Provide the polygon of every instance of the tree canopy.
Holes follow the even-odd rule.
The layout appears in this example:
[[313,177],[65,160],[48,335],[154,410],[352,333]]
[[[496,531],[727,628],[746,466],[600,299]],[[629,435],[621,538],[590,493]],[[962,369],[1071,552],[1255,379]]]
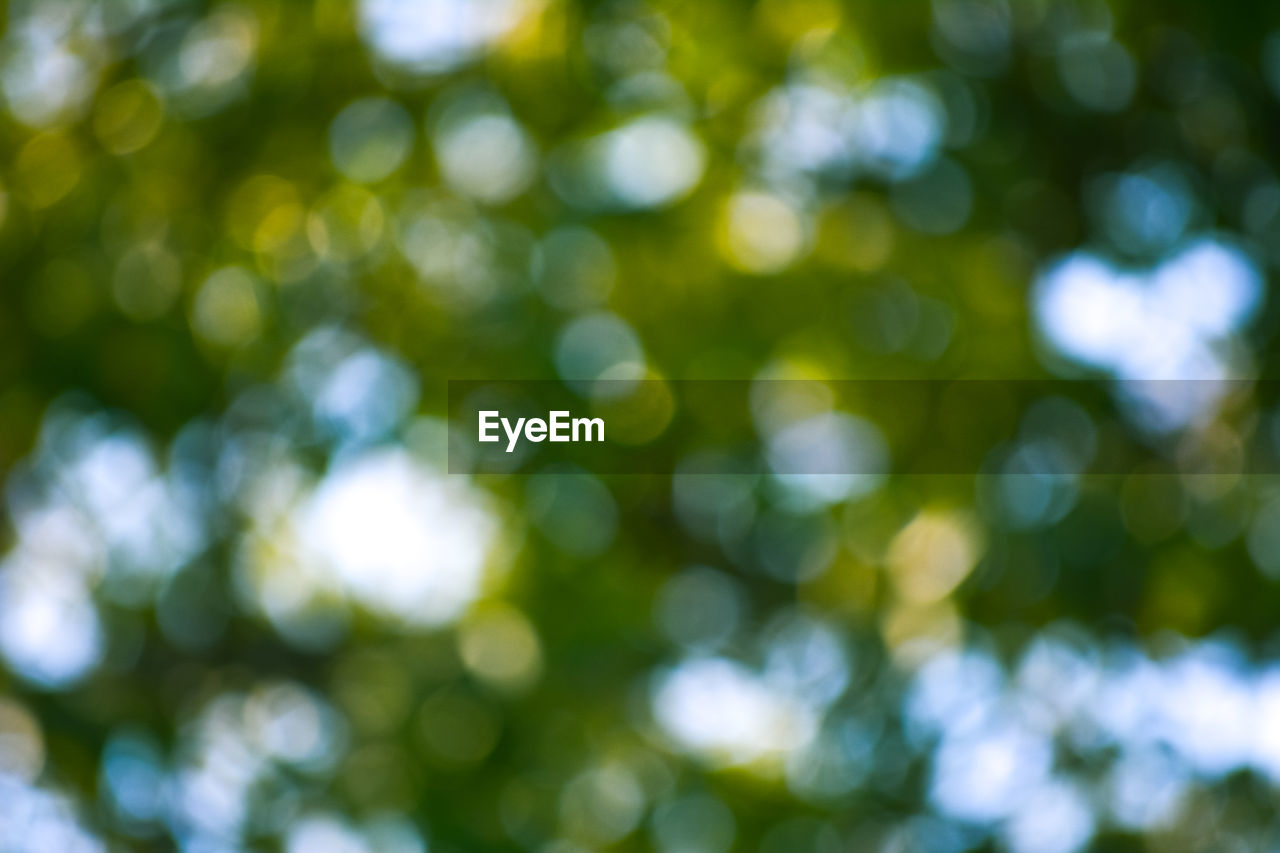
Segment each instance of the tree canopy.
[[[1275,320],[1268,284],[1280,257],[1280,10],[1269,4],[1060,0],[700,0],[316,0],[9,0],[0,48],[0,468],[5,484],[0,569],[0,850],[540,851],[1013,851],[1274,849],[1280,765],[1280,509]],[[579,401],[631,455],[557,458],[536,444],[505,470],[456,452],[471,410],[511,390]]]

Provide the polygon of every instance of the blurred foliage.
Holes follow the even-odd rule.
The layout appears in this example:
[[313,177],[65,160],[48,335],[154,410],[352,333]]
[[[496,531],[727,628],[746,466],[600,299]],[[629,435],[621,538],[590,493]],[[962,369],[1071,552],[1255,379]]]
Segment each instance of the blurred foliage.
[[[1273,806],[1280,779],[1280,668],[1275,664],[1280,494],[1243,449],[1280,440],[1271,386],[1275,310],[1265,287],[1279,258],[1280,11],[1268,4],[1133,3],[1068,0],[569,2],[565,0],[395,0],[201,3],[182,0],[10,0],[0,44],[0,464],[5,472],[7,533],[0,575],[0,850],[675,851],[1272,850],[1279,841]],[[558,467],[522,475],[445,473],[447,380],[551,379],[588,398],[595,380],[678,380],[798,381],[745,424],[767,456],[810,444],[908,446],[920,459],[992,437],[982,476],[792,477],[725,457],[714,430],[677,448],[676,470],[617,477]],[[1083,398],[954,404],[936,425],[828,395],[824,383],[850,379],[1047,378],[1081,382]],[[1122,439],[1152,448],[1152,461],[1132,473],[1089,474]],[[1174,400],[1132,380],[1183,380]],[[637,421],[631,441],[657,439]]]

